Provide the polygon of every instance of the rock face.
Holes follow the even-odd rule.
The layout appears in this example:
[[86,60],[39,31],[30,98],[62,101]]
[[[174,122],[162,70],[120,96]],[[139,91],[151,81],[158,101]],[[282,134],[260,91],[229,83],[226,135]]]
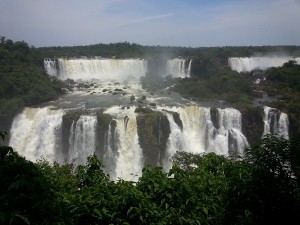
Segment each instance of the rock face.
[[218,129],[220,128],[219,120],[219,116],[217,108],[211,107],[210,110],[211,120],[215,128]]
[[84,112],[82,111],[76,111],[72,112],[68,112],[62,116],[62,124],[61,133],[62,131],[61,140],[61,152],[60,150],[61,156],[57,156],[57,158],[58,158],[62,157],[63,161],[67,162],[69,157],[70,142],[69,138],[71,135],[71,133],[74,133],[75,127],[75,125],[79,119],[82,114],[84,114]]
[[148,113],[140,113],[137,117],[137,128],[139,139],[139,143],[143,151],[144,163],[150,165],[161,165],[165,154],[166,147],[166,143],[170,133],[170,126],[168,120],[166,116],[159,112],[152,112]]
[[100,113],[97,113],[97,136],[96,141],[97,148],[95,152],[95,153],[98,157],[103,158],[104,154],[105,154],[105,150],[110,143],[108,143],[108,134],[110,126],[112,127],[112,134],[114,134],[115,126],[116,126],[114,122],[111,120],[113,120],[112,116],[108,114],[103,114],[102,112],[98,112]]
[[242,131],[245,136],[246,136],[248,141],[250,145],[255,143],[259,140],[260,140],[263,134],[264,130],[264,123],[263,119],[264,113],[262,108],[249,108],[241,110],[242,118]]

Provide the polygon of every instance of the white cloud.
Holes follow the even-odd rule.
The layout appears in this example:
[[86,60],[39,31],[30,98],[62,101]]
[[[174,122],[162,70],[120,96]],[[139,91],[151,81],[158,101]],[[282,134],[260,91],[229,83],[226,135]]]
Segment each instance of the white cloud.
[[168,14],[157,15],[144,17],[136,19],[131,22],[128,23],[132,24],[137,23],[141,23],[150,21],[157,20],[169,17],[171,17],[175,14],[173,13],[166,13]]

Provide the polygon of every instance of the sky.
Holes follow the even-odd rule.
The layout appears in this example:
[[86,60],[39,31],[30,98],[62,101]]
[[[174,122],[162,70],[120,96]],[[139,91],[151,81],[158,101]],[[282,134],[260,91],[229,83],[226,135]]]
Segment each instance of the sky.
[[0,35],[15,41],[24,41],[36,47],[57,46],[68,46],[87,45],[101,43],[113,43],[126,41],[143,45],[181,46],[192,47],[237,46],[284,45],[300,45],[300,0],[0,0]]

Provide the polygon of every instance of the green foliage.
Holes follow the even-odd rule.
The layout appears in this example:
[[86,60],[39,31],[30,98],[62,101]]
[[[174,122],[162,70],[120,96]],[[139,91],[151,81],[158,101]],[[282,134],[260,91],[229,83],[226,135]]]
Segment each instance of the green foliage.
[[[89,157],[86,165],[81,165],[76,168],[71,165],[50,164],[44,160],[34,163],[28,161],[21,157],[9,147],[1,145],[0,172],[0,224],[124,224],[215,224],[225,225],[262,224],[298,224],[292,221],[299,221],[300,206],[299,177],[299,138],[288,141],[277,137],[267,136],[258,144],[253,146],[246,151],[244,160],[237,161],[212,153],[198,155],[182,152],[176,154],[173,159],[173,167],[167,174],[159,167],[144,167],[142,175],[136,183],[120,180],[111,182],[103,170],[101,162],[94,156]],[[0,132],[1,138],[5,138],[6,132]]]
[[278,108],[278,109],[289,113],[290,123],[290,130],[293,135],[300,132],[300,103],[299,105],[300,99],[300,65],[296,65],[294,61],[289,61],[281,67],[276,68],[272,68],[266,71],[266,76],[267,80],[263,81],[261,85],[261,89],[276,96],[280,96],[278,101],[273,102],[270,106]]
[[[0,192],[0,224],[13,224],[11,225],[19,224],[46,224],[50,221],[59,223],[59,219],[56,217],[58,208],[53,204],[53,200],[55,197],[54,193],[51,191],[52,187],[50,180],[43,176],[37,165],[24,159],[25,158],[19,156],[10,146],[0,146]],[[4,133],[1,132],[2,138]]]
[[8,39],[2,38],[0,45],[0,102],[1,106],[0,113],[1,116],[9,116],[16,113],[24,107],[37,104],[57,98],[62,92],[62,83],[53,77],[50,78],[45,72],[42,63],[43,58],[34,47],[29,47],[27,43],[23,42],[14,42]]
[[292,221],[299,221],[300,200],[297,174],[295,170],[297,166],[292,159],[295,158],[295,149],[291,149],[296,146],[291,145],[291,142],[284,139],[273,136],[265,136],[259,144],[254,146],[246,151],[246,159],[252,166],[252,178],[248,185],[251,190],[249,193],[248,208],[252,213],[254,222],[258,224],[296,224]]
[[39,52],[46,57],[50,58],[60,56],[71,57],[90,56],[88,57],[98,56],[112,58],[134,58],[143,57],[143,52],[140,45],[133,43],[125,42],[121,42],[121,43],[99,44],[92,45],[86,46],[62,47],[47,47],[39,48]]
[[189,79],[185,78],[180,81],[176,86],[170,89],[170,90],[178,92],[185,97],[189,97],[196,98],[200,101],[209,101],[224,100],[228,104],[232,105],[238,108],[251,105],[253,94],[250,82],[247,77],[236,72],[227,70],[226,73],[219,74],[217,73],[205,79],[201,79],[193,78]]

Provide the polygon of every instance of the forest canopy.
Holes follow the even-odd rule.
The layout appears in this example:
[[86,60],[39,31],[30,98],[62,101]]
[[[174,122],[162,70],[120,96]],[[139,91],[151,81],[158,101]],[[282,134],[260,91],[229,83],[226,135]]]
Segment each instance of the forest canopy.
[[[167,174],[159,167],[144,167],[142,176],[136,183],[122,180],[112,181],[103,171],[103,167],[100,161],[94,156],[89,157],[87,164],[76,168],[69,164],[65,165],[51,164],[44,160],[33,163],[18,155],[10,146],[0,146],[0,202],[0,224],[29,224],[33,225],[48,224],[151,224],[179,224],[244,225],[248,224],[267,225],[297,224],[300,218],[299,165],[299,139],[289,141],[273,136],[269,136],[247,150],[243,160],[234,160],[223,156],[210,153],[199,155],[183,152],[177,153],[173,158],[173,167]],[[5,133],[1,131],[1,136],[5,138]]]
[[30,47],[26,42],[22,41],[13,42],[12,40],[1,37],[0,46],[0,106],[1,104],[0,112],[0,116],[6,116],[17,112],[23,108],[21,107],[34,105],[57,98],[62,92],[62,83],[56,79],[47,75],[43,67],[43,58],[40,54],[34,47]]

